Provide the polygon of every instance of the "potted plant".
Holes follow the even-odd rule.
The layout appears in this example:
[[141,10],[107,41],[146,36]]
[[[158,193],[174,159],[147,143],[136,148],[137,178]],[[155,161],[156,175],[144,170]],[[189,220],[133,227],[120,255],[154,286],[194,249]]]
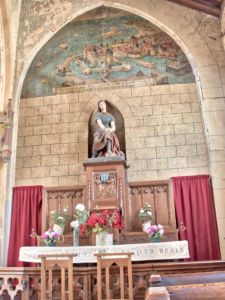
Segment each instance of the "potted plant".
[[56,246],[57,241],[62,237],[62,234],[58,232],[51,229],[48,229],[46,232],[42,233],[41,237],[40,237],[46,245],[51,246]]
[[89,211],[84,208],[86,207],[82,204],[80,203],[76,205],[75,210],[74,217],[75,215],[75,220],[70,223],[70,224],[73,229],[73,245],[75,246],[79,246],[79,232],[80,224],[84,224],[86,220],[89,215]]
[[65,226],[69,219],[68,208],[66,207],[59,212],[58,212],[54,210],[50,212],[50,215],[51,223],[53,227],[53,231],[58,232],[62,234],[63,234]]
[[152,209],[150,204],[146,203],[145,203],[143,207],[140,209],[139,214],[139,218],[142,224],[144,224],[148,222],[149,223],[151,223],[152,219]]
[[162,237],[164,233],[164,229],[162,225],[158,224],[159,225],[152,225],[148,223],[145,223],[143,227],[143,231],[147,233],[150,241],[153,242],[160,242],[161,238]]

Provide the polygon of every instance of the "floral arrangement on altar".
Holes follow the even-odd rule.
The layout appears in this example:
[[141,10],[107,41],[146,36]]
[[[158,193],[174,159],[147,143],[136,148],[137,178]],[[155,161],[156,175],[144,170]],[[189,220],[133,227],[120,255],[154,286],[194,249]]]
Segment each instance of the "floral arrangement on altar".
[[145,203],[143,207],[140,209],[139,213],[139,217],[142,224],[147,223],[145,222],[150,222],[151,224],[152,218],[152,209],[150,204]]
[[63,233],[64,228],[69,219],[68,208],[66,207],[59,212],[58,212],[54,210],[50,212],[50,216],[51,222],[53,225],[53,230],[57,232]]
[[83,236],[86,234],[97,233],[95,234],[102,233],[111,233],[113,228],[116,228],[120,230],[124,228],[124,224],[121,217],[120,211],[118,209],[112,210],[106,209],[100,212],[92,211],[86,220],[86,222],[80,225],[80,235]]
[[78,228],[80,224],[84,224],[86,221],[89,215],[89,211],[87,210],[86,209],[84,205],[80,203],[76,205],[75,209],[74,218],[75,216],[75,221],[72,221],[70,225],[71,225],[72,228]]
[[156,239],[160,240],[160,239],[163,235],[164,234],[164,230],[163,226],[159,224],[157,225],[151,225],[151,223],[150,222],[146,222],[143,227],[143,231],[147,233],[149,237],[149,239]]
[[62,236],[63,235],[59,232],[55,231],[51,229],[47,229],[49,230],[43,233],[42,234],[40,238],[41,238],[46,245],[51,246],[55,246],[57,242]]

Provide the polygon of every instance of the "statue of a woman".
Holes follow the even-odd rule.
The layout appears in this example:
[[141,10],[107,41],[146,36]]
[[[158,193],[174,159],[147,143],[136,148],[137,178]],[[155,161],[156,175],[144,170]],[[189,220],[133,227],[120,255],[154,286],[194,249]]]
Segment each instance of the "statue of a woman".
[[105,100],[101,100],[98,102],[98,106],[99,112],[95,115],[95,120],[98,125],[99,129],[94,133],[94,140],[92,148],[92,158],[105,156],[108,157],[120,155],[124,154],[120,151],[120,147],[118,138],[115,133],[115,129],[116,130],[114,117],[109,113],[107,111],[106,104]]

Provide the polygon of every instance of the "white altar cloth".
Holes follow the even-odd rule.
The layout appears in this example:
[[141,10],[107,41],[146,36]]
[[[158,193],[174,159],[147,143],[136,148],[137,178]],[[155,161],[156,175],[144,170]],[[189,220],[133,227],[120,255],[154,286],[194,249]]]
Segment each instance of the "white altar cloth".
[[147,243],[139,244],[127,244],[107,246],[89,246],[67,247],[21,247],[20,249],[19,260],[22,261],[29,262],[40,263],[40,258],[37,257],[41,254],[68,254],[73,253],[78,255],[73,259],[73,263],[96,263],[96,257],[93,255],[96,253],[105,253],[128,252],[134,252],[134,255],[132,257],[132,261],[145,261],[164,260],[168,260],[189,258],[188,241],[175,241],[173,242]]

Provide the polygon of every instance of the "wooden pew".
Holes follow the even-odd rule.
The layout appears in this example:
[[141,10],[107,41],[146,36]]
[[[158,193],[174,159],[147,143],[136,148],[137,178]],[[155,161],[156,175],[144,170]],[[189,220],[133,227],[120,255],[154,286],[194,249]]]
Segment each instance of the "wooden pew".
[[145,300],[168,300],[166,299],[175,300],[225,300],[225,271],[223,272],[214,272],[192,273],[183,274],[163,275],[162,277],[159,275],[152,275],[150,279],[150,283],[151,287],[147,290],[145,296]]
[[173,286],[167,287],[167,290],[170,296],[170,300],[224,300],[225,298],[225,282],[221,283],[216,283],[198,284],[194,284],[177,286]]

